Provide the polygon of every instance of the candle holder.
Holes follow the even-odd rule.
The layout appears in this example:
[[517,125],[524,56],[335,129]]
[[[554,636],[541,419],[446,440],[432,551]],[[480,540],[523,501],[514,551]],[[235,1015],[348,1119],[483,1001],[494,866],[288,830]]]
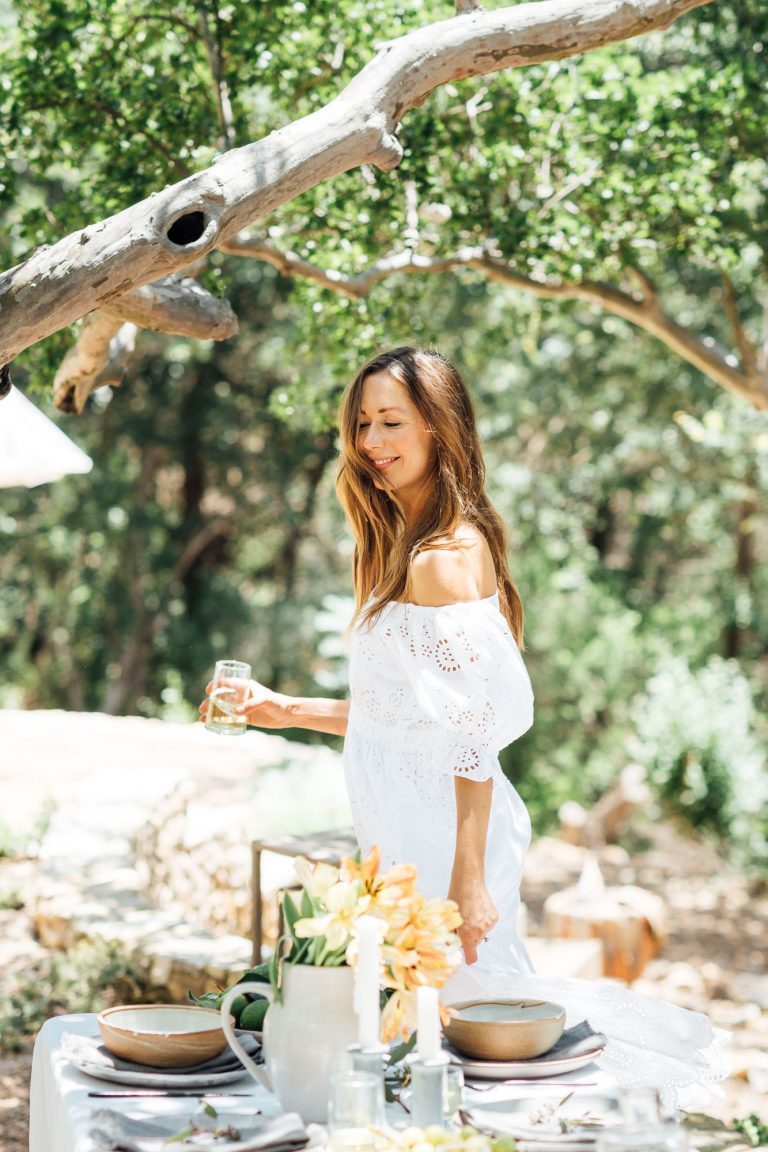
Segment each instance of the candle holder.
[[447,1091],[447,1069],[449,1061],[447,1054],[441,1053],[436,1056],[428,1059],[415,1058],[411,1062],[412,1090],[411,1101],[411,1122],[417,1127],[424,1128],[435,1125],[444,1127],[445,1119],[445,1102]]
[[357,1071],[371,1073],[380,1077],[384,1076],[389,1059],[389,1050],[384,1044],[379,1044],[363,1047],[359,1044],[355,1044],[348,1047],[353,1069]]
[[379,1084],[379,1116],[377,1122],[380,1126],[385,1124],[385,1066],[389,1059],[389,1051],[385,1045],[377,1044],[364,1048],[359,1044],[353,1044],[348,1047],[347,1051],[350,1058],[353,1072],[375,1076]]

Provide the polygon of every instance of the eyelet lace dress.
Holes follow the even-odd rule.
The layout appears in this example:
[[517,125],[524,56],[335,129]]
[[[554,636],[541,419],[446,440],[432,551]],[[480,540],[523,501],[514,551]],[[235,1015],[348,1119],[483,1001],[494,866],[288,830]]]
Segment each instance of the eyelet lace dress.
[[445,897],[449,888],[456,834],[454,775],[477,781],[494,780],[486,852],[486,884],[500,919],[478,951],[478,963],[463,966],[442,992],[447,1002],[486,997],[531,997],[553,1000],[566,1008],[568,1026],[585,1019],[609,1040],[598,1063],[626,1085],[654,1084],[668,1103],[697,1108],[707,1101],[709,1086],[727,1074],[720,1050],[728,1035],[712,1027],[706,1017],[627,990],[616,983],[536,976],[517,928],[520,880],[531,831],[526,806],[500,769],[498,751],[521,736],[533,723],[533,690],[522,658],[495,596],[436,608],[390,602],[373,623],[359,622],[353,630],[350,657],[350,712],[344,748],[345,772],[355,830],[363,852],[379,846],[383,868],[405,862],[417,865],[420,889],[428,896]]

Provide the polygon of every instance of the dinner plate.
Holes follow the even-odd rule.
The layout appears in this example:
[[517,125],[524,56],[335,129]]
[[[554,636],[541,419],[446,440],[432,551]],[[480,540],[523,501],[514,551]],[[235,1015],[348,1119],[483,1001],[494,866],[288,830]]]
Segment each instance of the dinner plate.
[[521,1149],[529,1142],[540,1152],[547,1146],[559,1152],[573,1152],[577,1149],[593,1149],[601,1132],[620,1123],[619,1103],[615,1095],[568,1092],[565,1084],[562,1090],[533,1098],[489,1102],[462,1109],[462,1119],[484,1131],[499,1136],[510,1136],[515,1140],[517,1148]]
[[476,1060],[462,1055],[452,1048],[447,1048],[451,1063],[461,1066],[466,1076],[489,1080],[524,1079],[536,1080],[560,1075],[580,1069],[590,1063],[602,1053],[604,1044],[591,1051],[559,1058],[548,1059],[544,1056],[535,1060],[509,1061],[496,1061]]
[[246,1069],[242,1067],[229,1071],[167,1074],[157,1072],[142,1072],[116,1069],[108,1066],[88,1062],[70,1057],[76,1068],[87,1075],[97,1079],[125,1085],[161,1088],[213,1088],[239,1080],[249,1075]]

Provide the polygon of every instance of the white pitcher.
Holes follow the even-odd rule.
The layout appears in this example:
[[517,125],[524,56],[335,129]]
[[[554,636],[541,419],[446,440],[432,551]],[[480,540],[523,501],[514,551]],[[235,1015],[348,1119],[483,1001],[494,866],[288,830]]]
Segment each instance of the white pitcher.
[[[281,1001],[274,1001],[272,986],[258,982],[241,983],[227,991],[221,1005],[222,1024],[228,1042],[248,1071],[261,1085],[273,1092],[284,1110],[298,1112],[305,1122],[326,1122],[331,1077],[346,1066],[348,1048],[357,1040],[357,1019],[353,1006],[353,970],[350,966],[325,967],[284,963],[282,970]],[[235,997],[245,991],[265,996],[272,1001],[265,1018],[264,1033],[265,1066],[259,1066],[245,1053],[234,1032],[230,1010]]]

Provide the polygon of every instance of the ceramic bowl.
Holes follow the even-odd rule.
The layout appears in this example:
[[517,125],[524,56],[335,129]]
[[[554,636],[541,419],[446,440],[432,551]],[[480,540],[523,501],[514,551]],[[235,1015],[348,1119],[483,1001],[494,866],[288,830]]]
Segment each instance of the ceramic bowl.
[[565,1022],[565,1010],[558,1004],[535,1000],[509,1000],[479,1001],[473,1000],[450,1005],[451,1021],[444,1029],[446,1038],[461,1053],[476,1059],[502,1061],[529,1059],[543,1054],[551,1049],[561,1036]]
[[103,1043],[111,1053],[123,1059],[155,1067],[189,1067],[219,1055],[228,1046],[218,1011],[195,1006],[177,1005],[134,1005],[111,1008],[98,1015],[98,1023]]

